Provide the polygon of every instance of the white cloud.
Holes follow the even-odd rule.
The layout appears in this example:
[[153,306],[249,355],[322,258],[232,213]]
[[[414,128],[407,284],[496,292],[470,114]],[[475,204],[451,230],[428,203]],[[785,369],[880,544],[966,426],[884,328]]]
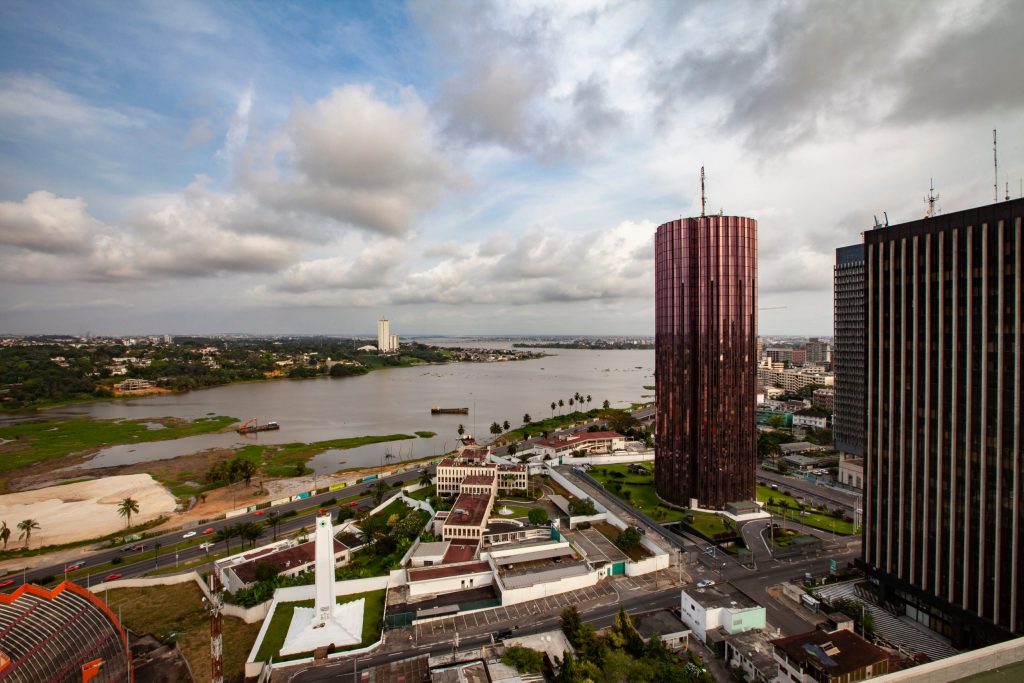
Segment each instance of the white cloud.
[[28,194],[22,202],[0,202],[0,244],[30,250],[51,253],[75,253],[88,246],[90,236],[97,223],[87,212],[85,200],[78,198],[63,198],[46,191],[37,191]]
[[67,91],[43,76],[7,73],[0,76],[0,120],[15,122],[31,131],[40,132],[48,127],[59,126],[63,132],[94,132],[99,129],[109,127],[120,128],[140,126],[139,121],[116,110],[106,107],[98,107]]

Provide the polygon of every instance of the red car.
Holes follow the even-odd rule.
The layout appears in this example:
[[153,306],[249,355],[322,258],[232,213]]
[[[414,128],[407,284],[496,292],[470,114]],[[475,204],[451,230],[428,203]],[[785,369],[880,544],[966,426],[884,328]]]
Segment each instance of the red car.
[[259,510],[254,512],[254,514],[257,516],[261,516],[265,514],[265,510]]
[[209,535],[215,533],[215,529],[211,527],[207,528],[202,531],[202,535]]
[[354,501],[349,503],[349,507],[355,507],[358,505],[358,501]]
[[80,569],[83,565],[83,563],[77,563],[67,566],[64,570],[68,572],[73,571]]
[[124,575],[121,573],[114,573],[109,575],[104,578],[104,581],[107,582],[119,579]]
[[8,579],[1,582],[0,583],[0,588],[4,588],[9,586],[15,583],[15,579]]

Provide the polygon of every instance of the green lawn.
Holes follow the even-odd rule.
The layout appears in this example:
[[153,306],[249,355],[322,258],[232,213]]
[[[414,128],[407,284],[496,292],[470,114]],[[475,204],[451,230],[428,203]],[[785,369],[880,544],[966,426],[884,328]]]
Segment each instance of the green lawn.
[[[853,523],[814,511],[810,506],[801,506],[794,497],[759,485],[757,489],[757,501],[767,502],[771,497],[776,504],[767,506],[772,513],[823,531],[834,531],[840,535],[851,535],[859,532],[859,526],[856,530]],[[797,508],[802,508],[806,512],[810,512],[809,516],[803,516]],[[784,502],[788,505],[784,507],[778,503]]]
[[607,490],[631,506],[640,510],[657,521],[664,522],[681,521],[686,513],[680,509],[668,506],[659,499],[654,489],[653,468],[651,462],[637,463],[646,470],[647,474],[632,473],[629,469],[630,464],[616,464],[597,466],[588,473]]
[[415,500],[426,501],[432,496],[436,495],[436,485],[431,485],[431,486],[420,489],[411,493],[406,492],[406,496]]
[[[0,460],[0,474],[27,467],[42,461],[59,459],[72,454],[108,446],[168,440],[223,430],[237,421],[234,417],[214,416],[199,418],[191,422],[175,418],[150,418],[134,420],[96,420],[87,418],[19,424],[0,428],[0,439],[15,442],[5,444],[3,456]],[[155,422],[164,426],[158,429],[148,428]]]
[[506,443],[523,440],[527,432],[532,436],[537,436],[546,431],[552,432],[577,423],[581,423],[596,418],[599,412],[598,407],[585,412],[577,411],[562,415],[558,415],[530,423],[521,427],[513,429],[501,435],[497,440],[501,443]]
[[436,436],[436,432],[423,430],[425,431],[416,431],[415,433],[418,437],[425,438],[431,438]]
[[[277,661],[303,658],[312,656],[311,652],[297,654],[281,658],[278,654],[283,645],[295,607],[314,607],[314,599],[296,602],[278,604],[255,660],[267,662],[272,657]],[[337,597],[338,605],[365,598],[362,638],[360,643],[335,650],[342,651],[364,647],[379,640],[383,624],[383,617],[385,601],[385,589],[363,593]]]
[[[493,516],[496,517],[510,519],[519,518],[528,516],[530,508],[514,505],[506,505],[499,502],[494,505]],[[507,515],[500,514],[500,510],[505,507],[508,507],[511,511],[511,513]]]

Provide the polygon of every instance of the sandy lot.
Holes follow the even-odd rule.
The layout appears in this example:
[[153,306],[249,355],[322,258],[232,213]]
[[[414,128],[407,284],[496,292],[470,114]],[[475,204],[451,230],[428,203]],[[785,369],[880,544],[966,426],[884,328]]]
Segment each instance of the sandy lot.
[[174,512],[176,505],[173,496],[147,473],[105,477],[100,479],[61,485],[0,496],[0,520],[6,521],[12,532],[9,545],[14,548],[24,544],[18,538],[20,533],[16,526],[19,521],[30,518],[38,521],[41,527],[31,533],[31,546],[58,544],[102,536],[125,528],[125,520],[117,513],[117,506],[126,496],[138,501],[139,512],[131,517],[134,525]]

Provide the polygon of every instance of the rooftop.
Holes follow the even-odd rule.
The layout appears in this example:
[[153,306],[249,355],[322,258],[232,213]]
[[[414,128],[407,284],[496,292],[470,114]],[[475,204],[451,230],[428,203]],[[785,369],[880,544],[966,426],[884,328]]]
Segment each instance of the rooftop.
[[888,654],[880,648],[870,643],[851,631],[842,630],[833,632],[814,631],[772,641],[776,649],[784,653],[792,661],[805,668],[826,671],[831,676],[841,676],[859,669],[888,659]]
[[719,608],[732,609],[750,609],[760,607],[757,603],[728,584],[720,584],[702,589],[697,588],[695,584],[684,585],[683,591],[690,599],[699,604],[706,610]]
[[457,498],[446,520],[444,525],[473,526],[481,526],[486,518],[492,497],[487,494],[476,494],[462,493]]
[[491,570],[490,565],[486,562],[478,561],[474,562],[410,569],[407,571],[409,582],[428,580],[488,572]]
[[544,439],[535,439],[534,443],[538,445],[553,448],[561,448],[570,446],[583,444],[590,441],[614,439],[622,439],[624,436],[616,432],[608,431],[601,432],[581,432]]
[[571,577],[585,575],[591,571],[588,565],[582,561],[554,564],[552,560],[533,561],[526,566],[516,565],[514,570],[502,570],[500,579],[507,589],[512,589],[529,587],[539,584]]
[[819,445],[806,442],[797,442],[793,443],[788,443],[780,444],[779,447],[780,451],[784,454],[790,454],[808,451],[823,450],[823,447]]
[[[247,584],[256,581],[255,569],[257,564],[264,562],[271,564],[279,573],[300,566],[312,563],[315,559],[315,541],[309,542],[267,554],[255,553],[246,556],[249,560],[229,567],[241,581]],[[334,550],[336,555],[347,549],[345,545],[334,539]]]
[[633,618],[634,624],[638,632],[645,638],[649,638],[656,633],[662,636],[683,632],[689,630],[669,609],[664,609],[640,615]]
[[452,542],[445,553],[443,560],[444,563],[452,563],[465,561],[469,561],[475,557],[478,547],[478,543],[474,540],[472,543],[466,544]]
[[488,475],[469,475],[464,478],[461,483],[464,484],[487,485],[491,485],[494,483],[495,479],[494,475],[486,476]]

